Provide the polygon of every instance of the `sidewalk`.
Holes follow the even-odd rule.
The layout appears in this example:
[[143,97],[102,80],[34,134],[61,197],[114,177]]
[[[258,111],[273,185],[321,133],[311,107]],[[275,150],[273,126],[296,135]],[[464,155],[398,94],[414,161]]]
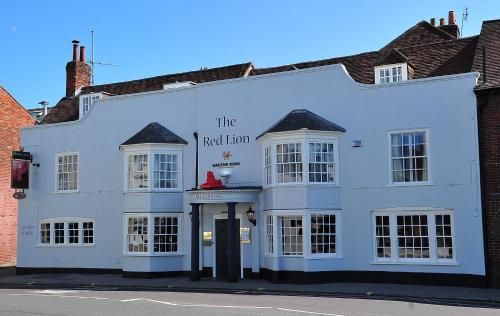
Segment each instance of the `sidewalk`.
[[229,283],[207,279],[197,282],[191,282],[188,277],[156,278],[147,279],[125,278],[117,274],[59,274],[15,275],[15,269],[0,269],[0,288],[83,288],[97,290],[163,291],[219,292],[224,293],[253,294],[323,296],[341,297],[343,296],[363,298],[401,300],[408,301],[458,305],[469,305],[484,304],[500,308],[500,289],[487,289],[393,284],[343,283],[313,284],[276,284],[261,280],[241,280],[236,283]]

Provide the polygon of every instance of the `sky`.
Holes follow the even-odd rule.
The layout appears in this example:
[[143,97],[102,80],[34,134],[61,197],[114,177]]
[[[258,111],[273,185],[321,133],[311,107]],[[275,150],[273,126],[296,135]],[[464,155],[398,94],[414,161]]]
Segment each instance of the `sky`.
[[285,0],[228,0],[136,1],[114,0],[59,1],[53,0],[11,1],[3,0],[0,12],[0,83],[26,108],[39,107],[38,102],[45,100],[54,106],[65,93],[65,66],[72,56],[72,40],[76,39],[86,46],[90,58],[91,30],[95,30],[95,61],[113,63],[117,66],[95,66],[95,84],[124,81],[166,74],[252,61],[256,67],[265,67],[360,53],[379,49],[410,27],[422,20],[447,18],[450,10],[456,10],[459,26],[464,8],[469,7],[468,21],[464,24],[463,37],[479,34],[482,20],[500,19],[500,0],[385,1]]

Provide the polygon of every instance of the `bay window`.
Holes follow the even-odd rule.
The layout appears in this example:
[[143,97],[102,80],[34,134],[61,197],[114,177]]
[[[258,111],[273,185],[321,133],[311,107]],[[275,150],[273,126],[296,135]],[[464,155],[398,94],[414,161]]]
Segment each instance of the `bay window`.
[[265,213],[264,231],[265,255],[271,257],[282,257],[297,256],[309,258],[322,257],[331,257],[333,258],[341,256],[340,245],[340,229],[339,225],[340,211],[322,211],[308,210],[300,211],[272,210]]
[[374,238],[375,248],[374,255],[376,261],[403,262],[413,262],[417,263],[434,262],[447,262],[455,260],[454,253],[452,215],[451,211],[435,210],[403,210],[399,211],[385,212],[374,211]]
[[147,213],[139,214],[127,214],[125,217],[125,253],[129,255],[176,255],[180,254],[180,213],[171,213],[165,214]]
[[334,137],[325,138],[324,136],[320,138],[306,136],[301,139],[286,141],[282,141],[278,138],[263,144],[263,182],[264,186],[299,184],[323,184],[338,185],[338,139]]
[[126,151],[126,165],[125,169],[126,175],[126,179],[125,190],[132,191],[179,191],[182,187],[181,181],[182,177],[181,170],[182,172],[181,164],[182,158],[180,150],[155,150],[153,151],[145,150],[143,151],[134,151],[130,152]]

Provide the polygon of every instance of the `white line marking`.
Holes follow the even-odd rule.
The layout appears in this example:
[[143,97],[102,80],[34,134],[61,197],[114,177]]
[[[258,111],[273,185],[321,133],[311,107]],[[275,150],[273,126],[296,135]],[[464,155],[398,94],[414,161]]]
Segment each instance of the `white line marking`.
[[310,314],[318,315],[335,316],[342,316],[344,315],[334,314],[327,313],[317,312],[308,311],[298,310],[283,308],[279,308],[278,306],[277,310],[293,312],[299,313]]
[[108,300],[122,302],[132,302],[143,301],[178,307],[194,307],[217,308],[230,308],[235,309],[258,310],[275,310],[313,315],[332,316],[342,316],[344,315],[319,312],[300,310],[268,306],[255,306],[233,305],[224,305],[202,304],[177,303],[165,301],[143,298],[124,299],[120,300],[111,298],[90,296],[69,295],[59,294],[50,294],[53,293],[61,293],[56,290],[54,291],[46,291],[48,292],[40,291],[35,291],[39,293],[12,293],[6,294],[12,296],[26,296],[47,297],[70,298],[82,299],[101,300]]

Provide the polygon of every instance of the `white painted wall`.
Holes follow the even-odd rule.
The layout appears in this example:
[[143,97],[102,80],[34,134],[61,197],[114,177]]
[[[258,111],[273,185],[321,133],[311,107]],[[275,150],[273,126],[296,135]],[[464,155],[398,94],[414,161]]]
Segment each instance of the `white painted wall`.
[[[331,189],[335,198],[310,201],[307,207],[322,208],[340,207],[342,214],[342,238],[343,258],[322,260],[256,258],[256,250],[248,251],[251,260],[244,259],[245,266],[311,271],[340,270],[363,270],[462,273],[484,275],[484,264],[478,162],[476,100],[473,90],[478,74],[467,74],[408,81],[389,85],[367,85],[354,83],[341,64],[290,72],[209,83],[173,90],[107,98],[96,102],[90,113],[80,121],[22,129],[21,145],[33,154],[35,163],[40,163],[40,168],[32,168],[31,186],[26,199],[20,202],[19,226],[33,226],[32,235],[18,232],[18,267],[35,267],[123,268],[123,212],[142,210],[134,203],[134,210],[127,210],[123,190],[123,155],[118,146],[150,122],[156,121],[190,142],[183,149],[183,189],[194,187],[195,153],[194,130],[200,134],[200,182],[204,181],[206,171],[215,169],[211,164],[223,162],[222,151],[232,151],[230,161],[241,163],[233,171],[228,185],[262,185],[262,148],[254,138],[295,108],[305,108],[347,129],[339,139],[340,187]],[[455,213],[455,248],[458,265],[373,265],[371,211],[387,207],[450,207]],[[430,134],[430,164],[433,186],[389,187],[388,152],[388,130],[426,127]],[[38,220],[59,216],[92,217],[95,221],[95,246],[89,248],[37,247]],[[55,182],[54,167],[55,154],[64,151],[78,151],[80,155],[79,193],[54,193]],[[190,270],[190,216],[183,216],[183,247],[185,254],[181,259],[135,259],[130,264],[136,269],[149,267],[153,271]],[[217,138],[221,134],[245,136],[251,142],[237,145],[204,146],[204,137]],[[267,190],[256,207],[258,222],[262,224],[260,214],[270,200]],[[236,120],[233,126],[219,128],[216,119],[223,116]],[[184,192],[181,211],[190,212],[189,195]],[[303,190],[309,197],[325,195],[311,187]],[[351,142],[362,138],[365,147],[351,148]],[[286,187],[281,194],[293,194]],[[208,255],[202,259],[205,263],[211,261]],[[150,211],[145,202],[142,212]],[[305,208],[298,204],[294,208]]]

